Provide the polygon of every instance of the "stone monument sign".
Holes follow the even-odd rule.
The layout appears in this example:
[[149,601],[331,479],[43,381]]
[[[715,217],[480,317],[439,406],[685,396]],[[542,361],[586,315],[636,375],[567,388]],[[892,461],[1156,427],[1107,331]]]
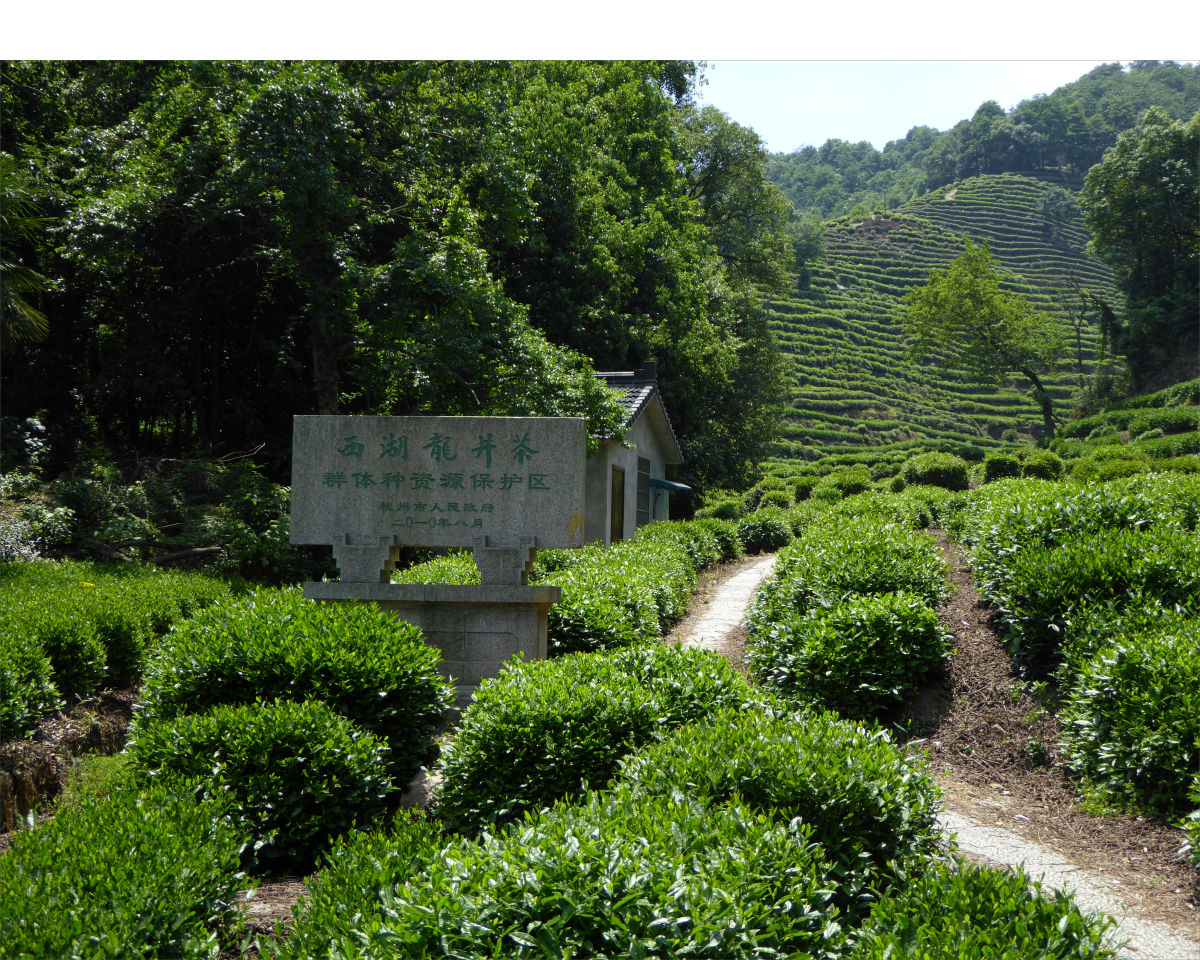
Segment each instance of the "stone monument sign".
[[297,416],[294,420],[291,537],[293,543],[332,544],[342,582],[387,582],[395,547],[403,546],[472,547],[486,582],[504,582],[506,575],[497,565],[508,561],[496,551],[581,546],[583,541],[584,470],[586,454],[585,420],[575,418]]
[[[462,708],[481,679],[494,675],[514,653],[544,659],[547,651],[547,609],[562,596],[559,586],[528,586],[528,572],[538,547],[582,547],[584,530],[585,420],[576,418],[296,416],[293,433],[291,542],[332,545],[341,581],[304,584],[304,595],[312,600],[372,602],[421,627],[427,641],[443,650],[443,671],[457,680],[458,704]],[[481,586],[391,584],[390,577],[401,546],[471,547],[481,574]]]

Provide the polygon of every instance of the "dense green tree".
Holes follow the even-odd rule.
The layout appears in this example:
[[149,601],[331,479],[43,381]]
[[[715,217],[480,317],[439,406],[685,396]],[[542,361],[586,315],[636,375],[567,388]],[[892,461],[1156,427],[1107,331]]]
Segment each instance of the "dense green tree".
[[1060,331],[1052,318],[1035,310],[1021,295],[1004,291],[1000,285],[1008,278],[995,261],[987,245],[977,245],[968,239],[963,253],[944,270],[933,269],[926,284],[909,289],[897,316],[910,340],[913,355],[934,360],[976,376],[996,380],[1015,374],[1026,377],[1040,406],[1047,437],[1054,434],[1053,402],[1041,379],[1054,365],[1063,345]]
[[46,219],[37,216],[33,190],[27,177],[15,159],[0,152],[0,238],[4,239],[0,256],[0,353],[13,353],[19,345],[44,340],[49,328],[47,317],[31,303],[50,286],[45,277],[19,260],[21,245],[29,247],[46,224]]
[[[29,172],[53,226],[21,262],[56,281],[45,306],[54,319],[54,343],[31,354],[31,375],[2,383],[6,415],[44,410],[58,450],[57,471],[96,443],[121,456],[243,450],[266,442],[283,474],[292,414],[305,412],[570,414],[587,416],[595,434],[615,430],[621,411],[593,373],[655,359],[681,442],[698,477],[717,482],[746,474],[771,439],[783,368],[767,330],[759,286],[778,283],[792,246],[783,232],[788,206],[762,178],[763,152],[751,133],[726,122],[688,128],[699,65],[689,62],[362,62],[4,63],[0,93],[7,148]],[[704,170],[718,154],[731,159],[729,168]]]
[[1093,250],[1112,267],[1127,304],[1117,336],[1117,347],[1128,359],[1135,387],[1146,387],[1156,372],[1183,357],[1191,366],[1189,377],[1196,374],[1200,307],[1200,111],[1189,120],[1173,120],[1164,109],[1152,108],[1143,115],[1136,129],[1122,133],[1117,142],[1089,172],[1080,199],[1086,221],[1093,232]]

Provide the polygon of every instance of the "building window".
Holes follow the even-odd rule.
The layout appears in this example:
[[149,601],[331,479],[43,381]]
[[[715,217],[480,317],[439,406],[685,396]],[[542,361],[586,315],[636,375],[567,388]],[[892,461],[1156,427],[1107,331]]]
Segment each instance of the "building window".
[[636,525],[640,527],[650,522],[650,459],[638,457],[638,465],[636,503]]

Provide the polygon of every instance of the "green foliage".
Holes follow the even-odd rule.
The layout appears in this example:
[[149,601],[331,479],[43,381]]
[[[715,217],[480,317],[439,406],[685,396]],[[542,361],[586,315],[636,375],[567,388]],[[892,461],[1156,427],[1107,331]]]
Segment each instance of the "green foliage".
[[135,773],[128,753],[109,754],[87,753],[75,760],[62,791],[56,799],[54,808],[56,812],[68,807],[77,808],[93,804],[102,799],[135,789]]
[[793,540],[792,530],[779,510],[767,507],[748,514],[738,521],[737,530],[745,554],[754,554],[778,551]]
[[1025,456],[1021,465],[1021,476],[1053,480],[1058,479],[1063,474],[1064,464],[1061,457],[1049,450],[1034,450]]
[[60,693],[54,682],[51,664],[42,647],[37,641],[6,629],[0,629],[0,741],[14,739],[33,729],[39,719],[61,705]]
[[[548,618],[548,642],[551,655],[616,648],[658,638],[682,616],[697,581],[697,570],[737,556],[740,548],[731,542],[732,524],[674,521],[653,523],[640,528],[635,538],[604,548],[593,544],[577,550],[541,550],[530,575],[531,582],[559,585],[562,589],[562,599],[550,608]],[[398,583],[479,583],[479,574],[470,554],[458,553],[421,564],[393,576]]]
[[220,800],[242,832],[255,846],[254,858],[259,868],[304,868],[312,865],[316,856],[335,836],[371,821],[382,813],[386,799],[397,787],[388,774],[389,755],[387,744],[316,700],[302,703],[279,700],[232,706],[217,706],[206,712],[139,726],[128,747],[140,782],[194,781],[200,797]]
[[145,670],[137,726],[205,711],[220,704],[233,705],[279,698],[298,701],[317,700],[389,743],[389,771],[400,782],[406,782],[420,766],[436,757],[435,737],[453,700],[453,688],[439,673],[440,651],[424,643],[420,630],[369,604],[318,603],[304,599],[299,590],[259,590],[243,598],[215,604],[171,632]]
[[410,809],[400,809],[388,831],[354,832],[339,838],[325,857],[324,867],[307,883],[306,893],[294,908],[296,924],[286,939],[261,943],[260,950],[264,956],[277,959],[330,957],[335,944],[340,944],[346,957],[359,956],[349,945],[373,939],[387,918],[384,902],[396,886],[415,880],[438,855],[446,842],[436,822]]
[[364,935],[341,933],[336,922],[325,927],[322,917],[299,921],[295,939],[282,941],[270,951],[281,960],[335,956],[383,959],[432,955],[538,957],[696,956],[745,957],[811,955],[840,940],[825,859],[809,827],[798,822],[782,824],[735,803],[707,808],[683,798],[657,797],[637,800],[620,791],[612,796],[592,795],[583,806],[561,806],[478,843],[458,840],[430,859],[413,878],[379,892],[383,918],[372,891],[346,908],[370,916]]
[[988,454],[984,461],[984,482],[988,483],[1004,478],[1021,476],[1023,465],[1021,459],[1015,455],[1003,453]]
[[215,803],[198,804],[186,787],[171,791],[157,786],[142,793],[127,790],[88,804],[61,806],[52,821],[36,830],[14,833],[11,848],[0,860],[0,956],[17,960],[42,960],[49,957],[86,957],[90,960],[164,957],[216,959],[237,915],[236,893],[249,885],[238,869],[243,838]]
[[931,452],[913,457],[904,462],[901,473],[906,484],[939,486],[954,491],[966,490],[968,486],[968,467],[967,462],[952,454]]
[[827,712],[775,714],[757,711],[719,712],[701,722],[683,727],[626,759],[614,784],[627,784],[633,796],[684,796],[708,805],[736,801],[784,822],[796,818],[813,827],[813,837],[823,846],[838,876],[839,902],[853,912],[856,896],[862,889],[883,887],[916,859],[937,853],[940,843],[936,822],[941,794],[923,766],[897,748],[885,732],[856,725]]
[[699,519],[717,519],[731,521],[735,521],[741,517],[743,512],[743,503],[742,498],[735,495],[721,499],[715,499],[711,502],[706,501],[705,505],[697,510],[695,516]]
[[71,697],[86,696],[101,686],[128,686],[141,674],[143,659],[167,630],[230,591],[230,585],[206,576],[139,567],[66,562],[0,563],[0,581],[6,592],[6,604],[0,612],[0,633],[20,637],[49,656],[60,692]]
[[1123,634],[1088,657],[1076,659],[1077,673],[1062,714],[1066,762],[1095,790],[1123,805],[1133,805],[1166,817],[1179,816],[1189,810],[1189,794],[1200,782],[1200,641],[1200,620],[1193,618]]
[[1000,290],[1002,281],[1011,286],[1017,282],[998,267],[988,244],[977,245],[967,238],[964,251],[946,270],[931,270],[927,285],[909,288],[897,317],[913,342],[911,349],[916,354],[935,352],[946,357],[947,366],[987,379],[996,379],[1015,373],[1028,379],[1040,402],[1047,437],[1054,434],[1052,400],[1040,377],[1052,368],[1063,345],[1056,321],[1032,307],[1021,295]]
[[728,562],[737,559],[743,555],[744,550],[738,532],[738,525],[734,522],[727,520],[715,518],[701,518],[692,522],[691,529],[706,531],[715,541],[719,551],[718,562]]
[[1082,914],[1068,893],[1051,896],[1039,881],[1032,881],[1023,870],[1009,871],[966,863],[942,863],[914,881],[882,898],[873,908],[870,920],[851,939],[851,947],[843,955],[850,960],[882,960],[901,956],[915,960],[939,960],[950,957],[972,960],[1000,957],[1010,960],[1110,960],[1118,955],[1104,936],[1113,924],[1112,919]]
[[797,503],[807,500],[819,482],[819,478],[812,476],[800,476],[793,479],[792,483],[795,493],[795,499]]
[[903,592],[915,595],[932,606],[942,603],[949,595],[946,567],[931,540],[916,534],[886,514],[852,516],[835,510],[813,521],[793,544],[781,552],[771,574],[760,589],[746,621],[752,637],[766,635],[774,625],[804,614],[815,605],[831,606],[856,594],[883,594]]
[[850,719],[870,719],[882,715],[914,694],[928,677],[941,672],[950,661],[950,641],[935,612],[920,598],[902,593],[855,596],[829,607],[815,605],[805,613],[757,630],[747,644],[747,660],[751,674],[773,691],[790,700],[835,710]]
[[[58,227],[21,245],[21,262],[59,280],[45,304],[59,333],[53,350],[38,350],[20,386],[4,381],[3,407],[26,416],[45,408],[58,473],[80,447],[102,444],[119,456],[190,456],[196,451],[263,449],[281,480],[293,412],[582,415],[594,437],[613,435],[622,424],[622,408],[593,373],[658,360],[663,392],[687,460],[704,482],[742,482],[773,436],[785,374],[762,307],[761,290],[779,287],[793,252],[786,202],[762,176],[766,155],[753,132],[691,102],[700,67],[687,61],[415,61],[301,61],[9,62],[0,98],[8,149],[54,201]],[[287,536],[258,531],[239,545],[237,562],[248,569],[286,562]]]
[[1187,120],[1173,120],[1167,111],[1153,106],[1139,118],[1136,128],[1122,133],[1100,162],[1089,170],[1080,199],[1097,253],[1112,266],[1126,303],[1125,315],[1116,332],[1116,347],[1128,357],[1135,387],[1142,387],[1165,366],[1182,357],[1194,358],[1199,342],[1195,320],[1200,308],[1195,280],[1200,264],[1200,228],[1193,213],[1200,201],[1196,163],[1200,153],[1200,111]]
[[1194,604],[1200,595],[1200,543],[1193,538],[1183,539],[1170,527],[1145,530],[1104,530],[1091,534],[1082,534],[1053,547],[1029,547],[1009,559],[1003,581],[997,581],[989,591],[1011,629],[1010,650],[1025,669],[1044,669],[1057,663],[1063,632],[1074,611],[1115,599],[1156,599],[1166,603]]
[[589,787],[603,787],[627,753],[663,734],[667,729],[705,716],[723,706],[740,709],[756,701],[756,695],[723,657],[704,651],[645,644],[612,652],[570,655],[551,660],[510,664],[497,678],[482,682],[440,764],[444,779],[434,807],[450,828],[472,834],[564,798],[580,798]]

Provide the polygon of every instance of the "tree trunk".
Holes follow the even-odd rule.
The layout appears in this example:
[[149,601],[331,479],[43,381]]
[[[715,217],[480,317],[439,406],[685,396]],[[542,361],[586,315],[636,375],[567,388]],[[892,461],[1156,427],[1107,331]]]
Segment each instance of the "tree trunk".
[[1047,440],[1053,437],[1055,430],[1055,424],[1052,405],[1052,399],[1046,390],[1041,380],[1035,372],[1028,368],[1020,370],[1032,383],[1034,391],[1042,410]]

